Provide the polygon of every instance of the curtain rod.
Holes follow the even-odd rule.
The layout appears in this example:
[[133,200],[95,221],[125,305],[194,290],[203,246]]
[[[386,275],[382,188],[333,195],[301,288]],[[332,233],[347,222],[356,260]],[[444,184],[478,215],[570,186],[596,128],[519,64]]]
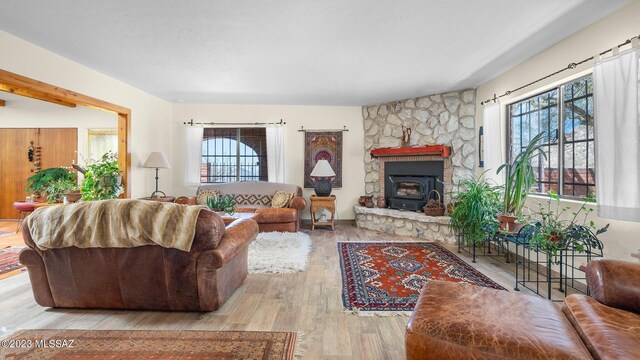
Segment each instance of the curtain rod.
[[348,132],[349,130],[344,125],[342,129],[320,129],[314,130],[306,129],[305,130],[303,126],[300,126],[300,130],[299,128],[298,132],[317,131],[315,132],[330,131],[337,131]]
[[205,122],[194,122],[192,118],[189,122],[183,122],[184,125],[196,126],[211,125],[233,125],[237,126],[250,125],[286,125],[286,123],[282,119],[278,122],[272,122],[264,123],[266,122],[244,123],[227,123]]
[[[519,87],[515,89],[507,91],[503,95],[498,96],[494,93],[493,98],[488,99],[481,102],[481,105],[484,105],[492,101],[495,103],[500,98],[511,95],[513,93],[528,87],[549,78],[568,70],[576,68],[578,66],[595,58],[595,56],[590,57],[576,63],[575,62],[569,63],[566,67],[533,81]],[[640,35],[638,35],[626,40],[622,43],[616,46],[619,48],[630,43],[636,39],[640,39]],[[613,48],[601,52],[596,56],[601,56],[613,51]]]

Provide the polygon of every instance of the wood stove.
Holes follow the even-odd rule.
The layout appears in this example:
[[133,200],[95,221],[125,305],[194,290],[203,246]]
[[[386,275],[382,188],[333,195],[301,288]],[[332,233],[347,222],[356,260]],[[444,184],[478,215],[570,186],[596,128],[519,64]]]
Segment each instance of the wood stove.
[[443,190],[442,178],[443,176],[443,162],[439,161],[407,161],[403,162],[385,162],[385,199],[388,207],[395,209],[417,211],[421,212],[423,208],[429,199],[429,193],[434,189],[438,191],[442,194]]

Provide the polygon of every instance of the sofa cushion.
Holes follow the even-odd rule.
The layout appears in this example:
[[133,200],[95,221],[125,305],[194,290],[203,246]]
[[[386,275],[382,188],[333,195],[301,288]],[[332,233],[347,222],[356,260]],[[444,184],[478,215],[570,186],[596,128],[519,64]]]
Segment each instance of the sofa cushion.
[[272,196],[268,195],[258,194],[231,194],[234,198],[234,202],[236,206],[247,205],[254,205],[271,206]]
[[197,204],[207,206],[207,200],[209,197],[218,198],[220,194],[221,193],[217,190],[213,189],[202,189],[197,192],[196,201]]
[[289,208],[259,208],[255,210],[255,213],[259,214],[256,220],[259,223],[280,223],[297,222],[297,210]]
[[578,336],[560,310],[551,301],[538,297],[466,284],[432,280],[428,282],[423,288],[406,329],[406,359],[413,359],[590,359],[591,357]]
[[294,193],[292,192],[281,191],[277,191],[273,197],[271,203],[271,207],[274,208],[283,208],[288,207],[289,204],[291,200],[294,196]]
[[631,312],[606,306],[586,295],[573,294],[566,297],[562,309],[564,313],[574,327],[595,359],[635,359],[640,355],[640,316]]

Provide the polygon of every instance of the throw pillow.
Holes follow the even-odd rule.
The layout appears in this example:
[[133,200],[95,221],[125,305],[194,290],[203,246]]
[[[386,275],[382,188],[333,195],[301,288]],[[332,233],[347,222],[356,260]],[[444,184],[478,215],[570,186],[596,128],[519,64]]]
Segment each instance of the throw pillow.
[[294,193],[290,192],[281,191],[277,191],[273,197],[272,200],[271,205],[272,203],[272,208],[282,208],[287,207],[294,196]]
[[201,205],[207,206],[207,198],[212,197],[216,198],[220,196],[220,194],[219,190],[209,189],[203,189],[198,192],[196,199],[196,204]]

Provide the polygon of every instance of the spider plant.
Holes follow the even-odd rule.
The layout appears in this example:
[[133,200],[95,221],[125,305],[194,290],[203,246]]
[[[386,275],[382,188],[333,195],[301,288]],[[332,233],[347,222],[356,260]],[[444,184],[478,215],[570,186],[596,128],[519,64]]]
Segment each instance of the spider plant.
[[534,158],[539,155],[547,159],[547,155],[542,149],[542,145],[538,144],[544,135],[544,131],[535,136],[529,143],[525,150],[518,154],[511,163],[503,163],[497,170],[498,175],[503,169],[506,174],[506,179],[503,198],[503,214],[516,217],[520,217],[528,194],[532,186],[535,184],[536,180],[533,167],[531,163]]
[[453,209],[450,215],[451,219],[450,226],[459,233],[463,234],[465,240],[470,244],[482,244],[488,234],[493,234],[497,228],[496,216],[500,209],[500,195],[497,186],[489,184],[484,178],[484,173],[477,177],[462,179],[459,185],[467,189],[458,193],[456,197],[456,205]]

